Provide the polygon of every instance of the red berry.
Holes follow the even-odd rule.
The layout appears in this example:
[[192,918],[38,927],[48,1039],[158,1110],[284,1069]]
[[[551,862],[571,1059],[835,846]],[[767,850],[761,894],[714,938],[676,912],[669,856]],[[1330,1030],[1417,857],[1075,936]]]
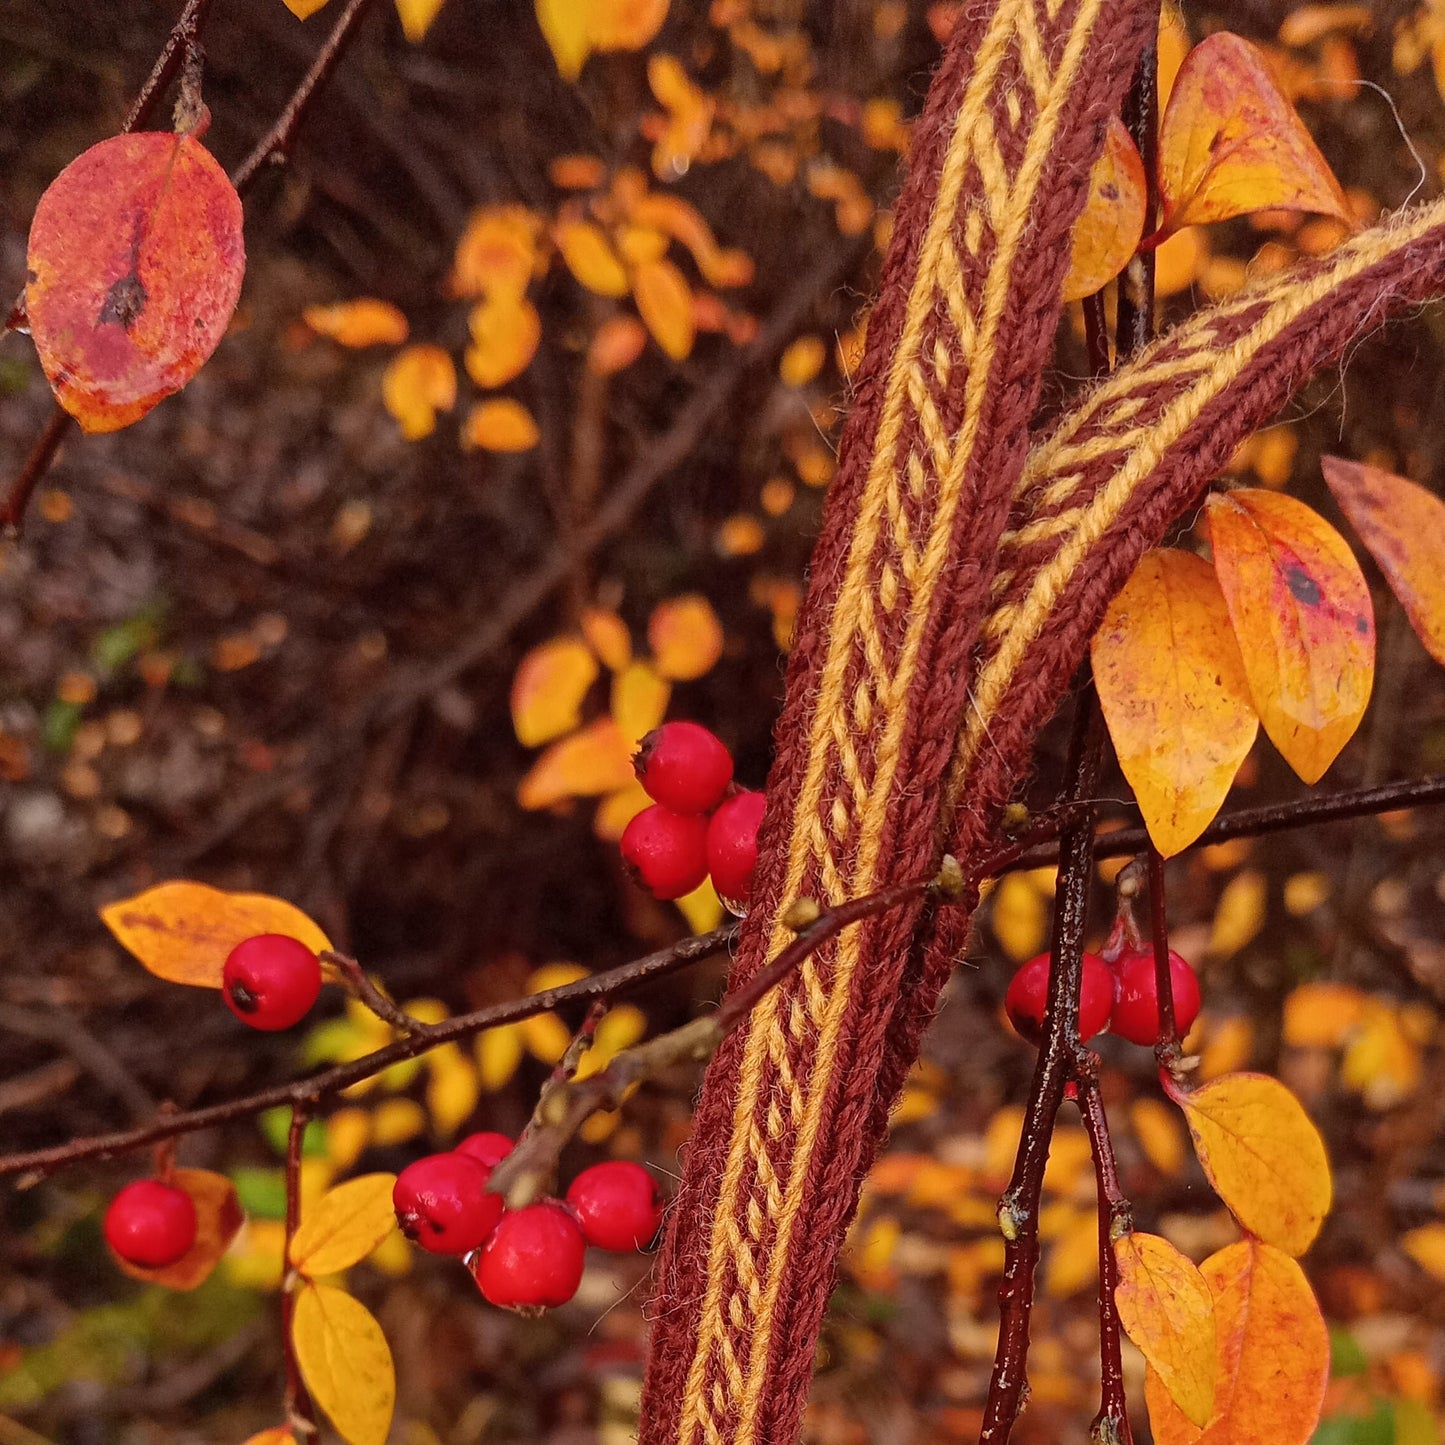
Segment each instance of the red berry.
[[[1005,996],[1005,1007],[1010,1023],[1023,1038],[1037,1045],[1041,1040],[1048,988],[1050,954],[1041,954],[1020,966],[1011,981]],[[1109,1027],[1114,1000],[1113,977],[1107,967],[1097,955],[1084,953],[1079,1014],[1079,1037],[1083,1042]]]
[[119,1191],[107,1209],[103,1228],[107,1243],[120,1258],[133,1265],[148,1268],[159,1268],[175,1263],[191,1249],[197,1235],[197,1218],[194,1204],[189,1194],[177,1187],[155,1179],[133,1181]]
[[543,1308],[564,1304],[574,1296],[584,1271],[585,1240],[578,1222],[558,1201],[546,1200],[505,1214],[471,1264],[478,1285],[487,1301],[502,1307]]
[[473,1134],[462,1140],[456,1147],[456,1152],[473,1157],[490,1169],[513,1150],[514,1142],[510,1137],[498,1132],[486,1131]]
[[645,1168],[630,1161],[609,1161],[586,1168],[572,1181],[565,1200],[576,1216],[587,1242],[600,1248],[617,1251],[645,1250],[652,1242],[661,1221],[662,1199],[656,1182]]
[[483,1244],[503,1214],[504,1202],[501,1195],[485,1192],[491,1169],[467,1153],[451,1152],[424,1157],[407,1166],[398,1176],[393,1187],[393,1202],[401,1229],[407,1238],[429,1252],[461,1256]]
[[708,813],[719,804],[732,780],[734,764],[729,750],[709,729],[691,721],[673,721],[651,731],[642,740],[634,760],[635,774],[650,798],[680,813]]
[[700,885],[707,875],[705,845],[707,822],[700,816],[676,812],[656,803],[636,815],[626,827],[620,841],[622,855],[635,880],[659,899],[669,900],[682,897]]
[[709,821],[706,840],[707,866],[718,894],[737,912],[744,911],[750,895],[753,874],[757,859],[757,834],[766,803],[765,793],[759,791],[741,791],[722,803]]
[[229,954],[223,968],[223,998],[236,1016],[253,1028],[269,1031],[287,1029],[301,1020],[317,1000],[322,982],[318,956],[302,942],[282,934],[263,934],[242,941]]
[[[1149,949],[1124,950],[1115,964],[1116,993],[1111,1029],[1121,1037],[1140,1045],[1152,1045],[1157,1041],[1159,1025],[1156,966],[1153,951]],[[1182,1039],[1200,1012],[1201,994],[1198,979],[1191,965],[1172,948],[1169,953],[1171,984],[1177,1032]]]

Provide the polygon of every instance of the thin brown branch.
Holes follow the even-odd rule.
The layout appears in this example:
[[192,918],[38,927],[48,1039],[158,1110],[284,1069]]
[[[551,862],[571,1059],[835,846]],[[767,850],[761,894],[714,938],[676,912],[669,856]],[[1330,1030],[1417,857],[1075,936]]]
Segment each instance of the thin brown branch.
[[406,1036],[420,1033],[427,1027],[423,1023],[407,1014],[376,986],[356,959],[331,950],[324,950],[319,956],[322,963],[331,965],[340,974],[343,984],[351,994],[399,1034]]
[[0,508],[0,535],[14,538],[19,535],[24,517],[36,488],[50,467],[73,419],[57,402],[46,424],[38,437]]
[[306,1128],[311,1116],[311,1104],[299,1101],[293,1107],[288,1131],[285,1167],[286,1204],[285,1232],[282,1255],[283,1278],[280,1301],[282,1342],[286,1374],[285,1403],[286,1416],[293,1429],[304,1438],[313,1438],[318,1434],[314,1410],[302,1376],[293,1338],[295,1294],[299,1281],[290,1265],[291,1246],[300,1222],[302,1149]]
[[189,0],[182,13],[171,30],[149,76],[142,86],[121,129],[123,134],[143,128],[154,112],[167,86],[189,51],[198,46],[212,0]]
[[1180,1050],[1169,956],[1167,906],[1164,859],[1157,849],[1151,845],[1147,857],[1151,918],[1151,938],[1155,965],[1158,1020],[1156,1054],[1161,1066],[1171,1066],[1178,1058]]

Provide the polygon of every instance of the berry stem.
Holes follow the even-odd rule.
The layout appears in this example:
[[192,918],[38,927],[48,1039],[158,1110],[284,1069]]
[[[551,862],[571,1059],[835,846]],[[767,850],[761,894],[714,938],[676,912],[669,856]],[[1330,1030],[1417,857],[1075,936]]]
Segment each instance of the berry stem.
[[376,986],[356,959],[332,950],[323,950],[318,956],[323,965],[328,965],[335,969],[348,992],[404,1038],[424,1031],[426,1025],[407,1014]]
[[313,1406],[303,1380],[292,1336],[296,1288],[301,1281],[289,1265],[290,1248],[300,1221],[302,1143],[312,1111],[311,1102],[298,1102],[293,1105],[288,1135],[285,1168],[286,1207],[285,1230],[282,1258],[283,1279],[280,1294],[282,1344],[286,1370],[285,1411],[293,1432],[307,1439],[317,1437],[318,1430]]

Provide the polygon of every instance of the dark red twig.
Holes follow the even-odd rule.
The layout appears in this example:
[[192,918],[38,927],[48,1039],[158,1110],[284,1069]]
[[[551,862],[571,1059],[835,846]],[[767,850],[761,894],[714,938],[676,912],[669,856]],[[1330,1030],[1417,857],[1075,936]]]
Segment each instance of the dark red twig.
[[164,92],[187,53],[198,46],[212,0],[189,0],[182,13],[171,30],[149,76],[142,86],[121,129],[121,133],[128,133],[143,127],[154,112]]
[[1172,987],[1172,972],[1169,960],[1167,908],[1164,858],[1151,844],[1147,856],[1152,945],[1155,963],[1158,1018],[1158,1036],[1156,1042],[1156,1055],[1161,1065],[1170,1065],[1177,1060],[1180,1050]]
[[285,1170],[286,1200],[285,1234],[282,1256],[283,1278],[280,1301],[282,1342],[286,1374],[285,1406],[288,1423],[309,1439],[318,1434],[314,1411],[302,1377],[293,1339],[296,1279],[292,1275],[290,1263],[291,1245],[300,1222],[300,1203],[302,1148],[305,1131],[311,1117],[311,1104],[298,1102],[293,1106],[288,1134]]

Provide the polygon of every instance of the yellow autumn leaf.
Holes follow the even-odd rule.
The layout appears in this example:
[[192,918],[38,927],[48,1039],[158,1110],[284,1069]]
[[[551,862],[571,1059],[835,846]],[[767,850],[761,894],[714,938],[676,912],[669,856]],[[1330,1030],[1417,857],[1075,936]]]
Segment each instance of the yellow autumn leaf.
[[477,385],[486,388],[500,387],[522,373],[533,359],[541,338],[541,321],[536,309],[526,297],[508,290],[497,290],[473,309],[468,320],[472,343],[464,353],[464,363],[468,374]]
[[596,837],[605,842],[618,843],[628,823],[639,813],[652,804],[652,800],[635,780],[631,784],[602,798],[593,817],[593,830]]
[[1294,1257],[1304,1253],[1317,1235],[1332,1201],[1332,1178],[1323,1140],[1297,1098],[1282,1084],[1267,1074],[1240,1073],[1223,1076],[1190,1093],[1171,1089],[1171,1096],[1184,1112],[1201,1166],[1215,1191],[1245,1229]]
[[284,0],[286,7],[299,19],[304,20],[321,9],[327,4],[329,0]]
[[455,367],[449,353],[434,344],[416,344],[404,348],[386,367],[381,380],[382,399],[387,411],[397,420],[406,441],[417,440],[434,432],[437,411],[450,411],[456,403],[457,381]]
[[475,1040],[474,1051],[477,1060],[479,1083],[485,1092],[495,1092],[504,1087],[514,1075],[524,1056],[525,1048],[520,1027],[514,1023],[483,1031]]
[[1209,1422],[1214,1406],[1217,1359],[1214,1307],[1209,1286],[1194,1263],[1167,1241],[1155,1235],[1130,1232],[1113,1244],[1120,1277],[1114,1296],[1122,1326],[1187,1419],[1202,1429]]
[[698,888],[676,900],[675,904],[683,914],[694,933],[705,933],[717,928],[722,921],[725,913],[725,908],[710,879],[706,879]]
[[395,305],[373,298],[361,298],[350,302],[306,307],[302,318],[311,329],[349,348],[363,348],[380,344],[398,345],[406,341],[409,329],[406,317]]
[[1367,1000],[1365,994],[1355,986],[1329,981],[1318,981],[1304,984],[1294,988],[1284,1001],[1282,1027],[1283,1042],[1289,1047],[1334,1049],[1341,1046],[1359,1021]]
[[483,402],[472,408],[462,428],[462,445],[503,453],[521,452],[535,448],[540,437],[536,421],[522,403],[510,398],[495,398]]
[[600,671],[590,648],[578,637],[556,637],[531,649],[519,664],[511,687],[510,704],[513,727],[519,742],[526,747],[538,747],[578,727],[581,705]]
[[661,675],[674,681],[690,681],[701,677],[711,670],[721,656],[724,639],[722,625],[710,603],[700,594],[684,594],[660,603],[653,611],[648,624],[648,639],[656,669]]
[[1122,272],[1134,254],[1143,233],[1146,216],[1147,187],[1144,163],[1126,127],[1118,117],[1110,118],[1104,149],[1091,171],[1088,198],[1072,233],[1070,268],[1064,282],[1063,300],[1077,301],[1096,292]]
[[1341,1059],[1340,1078],[1344,1086],[1359,1094],[1369,1108],[1379,1111],[1394,1108],[1415,1093],[1421,1082],[1422,1064],[1419,1047],[1407,1036],[1396,1008],[1379,1000],[1369,999]]
[[802,387],[816,378],[826,358],[826,349],[821,337],[809,334],[797,338],[785,349],[779,361],[779,376],[784,385],[794,388]]
[[308,1282],[297,1292],[292,1323],[292,1340],[296,1358],[309,1393],[350,1445],[386,1445],[395,1404],[395,1373],[391,1353],[378,1322],[363,1305],[343,1290]]
[[1177,1177],[1182,1173],[1186,1155],[1184,1142],[1177,1118],[1166,1104],[1155,1098],[1145,1097],[1133,1102],[1130,1107],[1130,1120],[1135,1137],[1143,1153],[1153,1167],[1168,1177]]
[[480,208],[472,214],[455,249],[449,290],[458,297],[485,296],[504,290],[519,296],[526,288],[539,266],[538,245],[542,229],[541,219],[524,205],[506,204]]
[[692,291],[681,272],[668,260],[660,259],[636,266],[632,279],[634,297],[642,320],[664,353],[674,361],[684,360],[690,353],[695,339],[695,326]]
[[627,295],[630,287],[627,273],[611,242],[601,228],[592,221],[565,216],[559,219],[553,230],[554,239],[566,265],[580,284],[597,295],[616,298]]
[[1007,874],[998,883],[991,896],[989,918],[991,928],[1006,956],[1015,963],[1020,963],[1038,953],[1045,939],[1048,920],[1048,908],[1044,898],[1031,877],[1021,873]]
[[326,1159],[339,1172],[349,1169],[362,1154],[371,1136],[371,1116],[363,1108],[352,1106],[338,1109],[326,1119]]
[[595,606],[583,608],[578,621],[583,636],[598,658],[613,672],[621,671],[632,659],[631,637],[627,625],[618,613],[610,609]]
[[165,1266],[150,1268],[133,1264],[117,1255],[111,1255],[119,1268],[130,1277],[177,1291],[188,1291],[197,1288],[208,1279],[217,1264],[226,1253],[245,1221],[233,1182],[224,1175],[201,1169],[175,1168],[168,1181],[186,1193],[191,1199],[196,1215],[196,1235],[189,1249],[180,1258]]
[[422,1134],[427,1126],[426,1114],[416,1100],[408,1098],[392,1098],[383,1100],[376,1105],[371,1115],[370,1141],[376,1148],[387,1148],[408,1142]]
[[1101,707],[1124,774],[1130,784],[1155,846],[1167,857],[1192,844],[1216,814],[1257,734],[1258,722],[1226,602],[1209,564],[1196,555],[1172,547],[1148,551],[1111,604],[1091,643],[1091,656]]
[[178,880],[157,885],[138,895],[102,907],[100,917],[116,938],[154,975],[171,982],[219,989],[226,957],[240,942],[260,934],[276,933],[295,938],[318,953],[331,947],[326,935],[298,907],[268,895],[226,892],[203,884]]
[[650,87],[655,97],[666,111],[666,121],[655,143],[651,159],[652,170],[659,179],[668,181],[684,174],[706,143],[711,130],[715,103],[709,94],[695,85],[675,57],[665,54],[655,54],[649,58],[647,70]]
[[640,49],[655,37],[667,16],[670,0],[571,0],[573,7],[585,13],[587,35],[592,47],[599,51],[628,51]]
[[329,1191],[304,1214],[290,1245],[289,1262],[302,1274],[311,1278],[334,1274],[363,1260],[397,1226],[392,1201],[392,1189],[396,1176],[390,1173],[372,1173],[354,1178]]
[[1434,1278],[1445,1284],[1445,1223],[1433,1222],[1406,1232],[1401,1239],[1401,1244],[1406,1253],[1421,1268]]
[[601,719],[551,745],[536,762],[518,786],[518,803],[524,809],[535,810],[549,807],[570,797],[597,796],[621,790],[633,781],[632,748],[611,717]]
[[611,694],[611,715],[629,746],[635,749],[643,737],[663,721],[671,694],[671,684],[649,663],[639,660],[633,662],[614,676]]
[[428,1055],[429,1078],[426,1091],[426,1105],[436,1132],[445,1138],[451,1136],[474,1111],[480,1098],[481,1086],[476,1069],[457,1044],[445,1044]]
[[1239,951],[1255,938],[1263,926],[1267,904],[1268,884],[1264,874],[1253,870],[1245,870],[1236,875],[1225,887],[1218,902],[1210,936],[1209,953],[1216,957],[1227,957]]
[[395,0],[396,8],[406,39],[413,44],[419,43],[424,37],[441,7],[443,0]]
[[560,75],[569,82],[576,81],[591,50],[591,42],[588,32],[588,0],[535,0],[535,11],[540,29],[551,50]]
[[[295,1438],[290,1428],[285,1425],[264,1430],[248,1438],[242,1445],[296,1445]],[[320,1],[325,4],[325,0]]]
[[1062,1206],[1066,1210],[1065,1221],[1050,1244],[1043,1272],[1043,1286],[1046,1293],[1056,1299],[1067,1298],[1094,1284],[1098,1277],[1099,1263],[1099,1240],[1096,1213],[1091,1209],[1076,1209],[1072,1206]]

